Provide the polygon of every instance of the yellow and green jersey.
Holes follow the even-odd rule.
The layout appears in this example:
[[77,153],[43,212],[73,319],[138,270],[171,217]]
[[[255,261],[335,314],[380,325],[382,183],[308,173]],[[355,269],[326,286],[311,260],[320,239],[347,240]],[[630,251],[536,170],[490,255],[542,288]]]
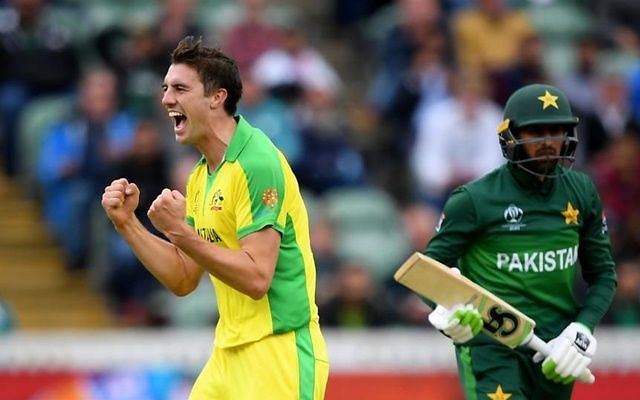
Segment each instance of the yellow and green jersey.
[[[541,187],[533,176],[508,163],[477,180],[455,190],[448,200],[435,236],[427,247],[426,254],[450,266],[459,266],[463,274],[508,302],[535,320],[537,334],[547,341],[556,336],[571,322],[579,321],[593,329],[611,305],[616,285],[616,278],[606,224],[599,196],[590,178],[583,173],[571,171],[556,179],[547,179]],[[584,304],[578,304],[574,292],[574,283],[579,270],[578,265],[589,288]]]
[[231,249],[240,249],[240,238],[267,227],[277,230],[282,238],[275,273],[268,293],[261,299],[255,300],[211,276],[216,292],[220,316],[216,330],[215,346],[224,348],[252,342],[272,334],[288,332],[318,322],[318,314],[315,299],[316,276],[309,235],[308,217],[295,176],[283,155],[262,131],[249,125],[242,117],[237,117],[238,124],[220,166],[212,173],[208,172],[206,160],[202,158],[196,165],[189,178],[187,185],[187,221],[201,237],[215,245]]

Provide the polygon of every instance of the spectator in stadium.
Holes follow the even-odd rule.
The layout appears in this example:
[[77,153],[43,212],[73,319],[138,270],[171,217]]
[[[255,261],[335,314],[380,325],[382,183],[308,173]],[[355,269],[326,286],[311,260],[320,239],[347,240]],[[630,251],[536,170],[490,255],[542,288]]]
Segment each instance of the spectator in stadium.
[[595,83],[595,95],[592,111],[581,115],[581,128],[579,132],[582,149],[577,167],[588,169],[593,163],[598,154],[606,149],[612,140],[624,134],[627,127],[632,119],[631,106],[629,99],[629,90],[622,76],[617,73],[600,73]]
[[243,14],[241,20],[235,24],[224,34],[222,42],[222,48],[232,57],[236,60],[243,79],[250,74],[252,68],[256,60],[266,51],[279,45],[280,37],[280,31],[275,25],[268,21],[266,16],[267,8],[267,0],[243,0]]
[[285,159],[264,133],[235,113],[242,91],[239,71],[234,61],[216,49],[207,47],[192,37],[185,37],[175,49],[164,81],[162,102],[173,122],[176,142],[196,147],[203,156],[193,169],[186,187],[186,198],[177,190],[163,189],[147,211],[151,222],[168,240],[163,240],[146,229],[134,214],[140,199],[139,187],[125,178],[115,179],[104,191],[102,204],[118,233],[122,235],[145,266],[165,287],[178,296],[184,296],[194,291],[206,271],[215,286],[220,316],[216,329],[213,353],[194,384],[190,398],[207,399],[305,398],[323,399],[329,371],[325,342],[320,330],[315,299],[315,269],[309,238],[308,219],[296,179]]
[[[416,69],[415,64],[425,65],[425,59],[435,51],[442,52],[441,57],[448,63],[450,41],[446,26],[441,18],[441,10],[438,0],[396,0],[399,13],[399,20],[384,34],[378,50],[375,55],[376,69],[375,74],[368,90],[367,100],[372,109],[380,118],[395,118],[399,121],[410,121],[412,112],[417,100],[414,93],[413,104],[406,104],[411,101],[409,93],[419,91],[419,83],[415,90],[404,87],[412,82],[408,79],[412,68]],[[415,61],[422,51],[421,63]],[[434,48],[443,44],[445,48]]]
[[325,325],[343,328],[356,329],[362,329],[370,327],[380,327],[388,324],[393,320],[385,293],[376,287],[375,281],[368,268],[356,262],[344,262],[338,267],[333,284],[333,294],[320,308],[320,317]]
[[45,133],[38,161],[38,178],[41,190],[44,218],[63,247],[67,265],[70,270],[84,269],[90,260],[91,253],[92,211],[97,206],[96,201],[110,175],[110,168],[131,149],[135,128],[135,120],[132,115],[118,106],[118,88],[117,79],[111,70],[98,68],[89,70],[80,83],[76,111],[67,119],[55,123]]
[[394,2],[394,0],[353,0],[349,1],[335,0],[331,0],[331,19],[335,24],[338,30],[337,34],[342,35],[349,34],[376,12]]
[[198,0],[160,0],[161,5],[160,16],[153,29],[156,47],[155,54],[153,58],[153,62],[156,72],[163,76],[168,66],[167,55],[171,53],[177,42],[182,38],[189,35],[196,37],[201,36],[202,30],[196,18]]
[[374,126],[377,139],[369,153],[369,165],[371,173],[401,201],[406,201],[413,184],[406,155],[414,145],[416,133],[415,116],[421,113],[435,102],[442,100],[449,95],[448,81],[453,51],[451,47],[452,43],[447,24],[441,12],[441,2],[434,0],[396,0],[394,5],[397,9],[398,18],[375,44],[373,58],[375,71],[373,78],[368,84],[364,109],[369,125]]
[[558,87],[565,92],[574,109],[575,112],[581,115],[594,113],[597,95],[597,87],[598,77],[601,71],[603,52],[603,44],[601,39],[596,34],[582,36],[577,40],[575,48],[576,52],[576,65],[564,75],[558,78]]
[[266,51],[256,60],[251,71],[253,79],[265,87],[273,94],[289,102],[294,103],[302,99],[307,91],[322,91],[336,96],[342,88],[342,83],[335,69],[322,53],[309,43],[306,35],[305,28],[300,21],[293,20],[286,23],[282,28],[279,42],[277,46]]
[[0,31],[0,142],[2,149],[0,156],[4,164],[4,172],[12,176],[20,170],[19,160],[16,158],[19,127],[18,123],[21,112],[27,103],[37,96],[52,94],[65,94],[71,92],[80,74],[80,64],[71,32],[66,27],[62,27],[48,12],[48,6],[44,0],[8,0],[9,7],[2,16],[2,27]]
[[307,89],[304,93],[304,101],[301,101],[296,110],[301,131],[304,157],[300,158],[296,166],[296,174],[302,186],[316,194],[321,194],[332,188],[353,185],[363,184],[367,178],[362,155],[353,142],[350,129],[344,117],[340,112],[334,94],[330,91],[319,87],[314,89]]
[[503,106],[511,93],[521,87],[531,83],[547,81],[549,76],[543,63],[544,59],[544,44],[542,38],[536,34],[532,34],[531,36],[523,38],[521,45],[518,51],[519,55],[514,64],[507,68],[495,71],[489,74],[490,89],[489,92],[491,97],[498,105]]
[[108,26],[91,37],[91,44],[102,61],[116,72],[121,83],[123,104],[136,113],[145,117],[149,117],[157,113],[159,107],[155,107],[155,88],[159,87],[168,66],[167,56],[182,37],[189,35],[197,37],[203,32],[196,19],[197,0],[159,0],[157,5],[158,9],[158,16],[148,21],[133,24],[115,23]]
[[452,18],[452,28],[456,53],[456,59],[460,68],[478,70],[490,73],[504,70],[512,66],[516,62],[523,41],[535,34],[535,29],[530,19],[526,13],[520,10],[511,9],[507,4],[507,0],[475,0],[475,6],[460,10]]
[[243,77],[243,98],[239,106],[239,113],[252,122],[254,126],[265,132],[274,143],[284,154],[294,170],[302,155],[302,140],[298,123],[292,110],[288,105],[269,93],[263,86],[249,75]]
[[495,128],[501,121],[500,109],[488,96],[488,84],[485,77],[475,72],[459,72],[452,81],[452,96],[433,104],[424,110],[424,114],[417,116],[417,136],[415,145],[410,155],[411,171],[415,179],[417,196],[439,210],[450,191],[454,188],[463,183],[476,178],[500,165],[503,161],[500,151],[495,145]]
[[614,138],[604,151],[596,157],[591,167],[591,173],[602,196],[602,201],[607,217],[615,257],[626,259],[640,256],[640,211],[637,206],[640,202],[640,136],[634,126],[630,125],[622,136]]

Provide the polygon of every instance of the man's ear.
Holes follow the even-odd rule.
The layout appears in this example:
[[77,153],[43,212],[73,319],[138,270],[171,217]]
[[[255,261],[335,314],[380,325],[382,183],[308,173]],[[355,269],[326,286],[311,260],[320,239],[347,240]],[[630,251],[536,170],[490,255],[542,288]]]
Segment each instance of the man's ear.
[[227,90],[223,88],[218,88],[213,94],[210,98],[210,108],[213,109],[217,108],[222,107],[226,99],[228,94]]

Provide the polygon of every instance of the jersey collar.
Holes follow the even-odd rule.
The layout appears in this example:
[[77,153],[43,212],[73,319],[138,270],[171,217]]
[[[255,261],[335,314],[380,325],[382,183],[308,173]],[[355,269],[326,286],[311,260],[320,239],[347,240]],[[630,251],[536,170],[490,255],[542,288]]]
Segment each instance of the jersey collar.
[[246,145],[251,139],[253,135],[253,128],[242,116],[238,115],[235,118],[237,122],[237,125],[235,129],[230,143],[225,153],[224,159],[231,162],[235,161]]

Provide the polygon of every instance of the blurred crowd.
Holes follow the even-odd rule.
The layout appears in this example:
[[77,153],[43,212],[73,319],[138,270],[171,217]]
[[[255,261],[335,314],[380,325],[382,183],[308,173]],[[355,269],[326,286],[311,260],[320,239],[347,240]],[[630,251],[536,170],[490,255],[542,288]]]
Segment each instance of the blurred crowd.
[[245,87],[239,110],[254,126],[261,128],[286,155],[301,184],[309,213],[318,274],[318,301],[323,325],[350,328],[396,325],[426,325],[427,306],[392,281],[392,273],[413,250],[423,250],[432,235],[443,203],[451,189],[500,165],[503,161],[496,134],[505,100],[515,89],[532,82],[551,82],[566,91],[580,120],[578,168],[592,175],[602,196],[621,284],[606,323],[618,325],[640,325],[640,24],[640,3],[633,0],[357,0],[344,1],[206,0],[0,0],[0,145],[3,173],[23,184],[25,195],[38,199],[44,220],[64,251],[69,271],[91,270],[120,322],[127,326],[209,324],[216,319],[210,286],[186,299],[172,299],[144,269],[98,209],[103,188],[113,178],[125,176],[141,188],[140,220],[152,230],[145,211],[164,186],[184,191],[186,178],[200,155],[173,144],[172,126],[160,104],[161,85],[173,47],[186,35],[199,36],[237,59]]

